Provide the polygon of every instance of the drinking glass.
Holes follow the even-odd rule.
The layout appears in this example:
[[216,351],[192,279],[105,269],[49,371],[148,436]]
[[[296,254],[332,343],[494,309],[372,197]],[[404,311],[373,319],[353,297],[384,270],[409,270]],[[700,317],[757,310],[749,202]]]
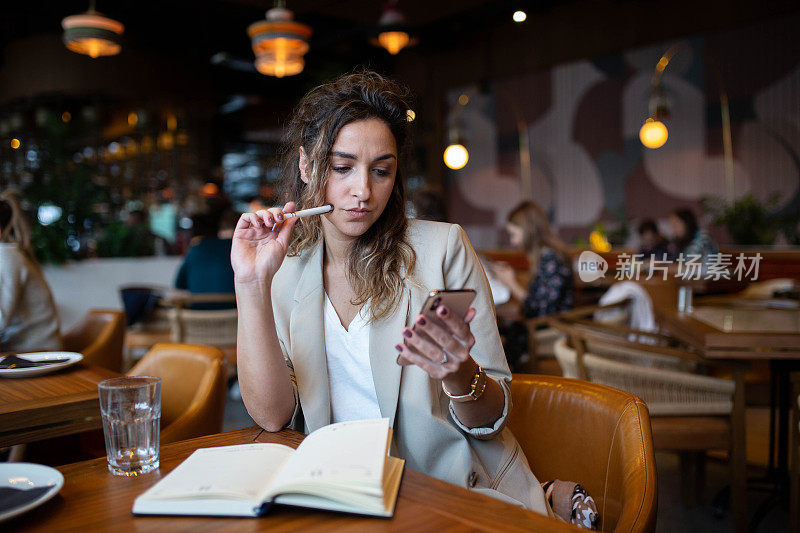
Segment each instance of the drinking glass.
[[680,286],[678,290],[678,311],[682,313],[685,312],[693,312],[693,291],[691,286]]
[[161,407],[161,381],[159,377],[137,376],[108,379],[99,383],[99,396],[109,470],[115,475],[134,476],[152,471],[159,467],[159,446]]

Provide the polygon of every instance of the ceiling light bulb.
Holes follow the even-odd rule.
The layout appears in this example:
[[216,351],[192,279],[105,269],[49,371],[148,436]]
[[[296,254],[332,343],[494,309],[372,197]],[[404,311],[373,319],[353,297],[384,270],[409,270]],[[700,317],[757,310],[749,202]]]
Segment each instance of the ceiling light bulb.
[[668,131],[664,123],[649,117],[642,126],[639,133],[640,140],[644,146],[651,149],[655,149],[659,148],[665,144],[668,138]]
[[469,157],[467,149],[462,144],[452,144],[446,148],[444,152],[444,161],[447,167],[454,170],[458,170],[467,165]]

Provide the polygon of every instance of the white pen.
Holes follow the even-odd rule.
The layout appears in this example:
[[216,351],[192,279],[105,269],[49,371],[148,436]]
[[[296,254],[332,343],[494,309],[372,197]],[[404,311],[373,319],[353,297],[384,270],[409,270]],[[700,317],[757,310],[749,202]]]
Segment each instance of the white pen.
[[[289,213],[284,213],[284,221],[289,218],[295,217],[300,218],[324,214],[333,211],[334,207],[332,204],[329,204],[317,207]],[[278,224],[277,221],[270,230],[274,231]]]

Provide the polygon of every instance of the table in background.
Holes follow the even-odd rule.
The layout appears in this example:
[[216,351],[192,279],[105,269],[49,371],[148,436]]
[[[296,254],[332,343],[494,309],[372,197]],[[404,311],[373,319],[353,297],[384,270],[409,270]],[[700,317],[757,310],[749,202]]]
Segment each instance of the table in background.
[[575,527],[407,469],[404,473],[394,516],[391,520],[279,506],[264,517],[252,518],[133,516],[131,512],[134,499],[164,476],[199,447],[220,446],[258,442],[274,442],[295,447],[304,439],[302,434],[287,429],[278,433],[269,433],[255,427],[170,444],[161,448],[159,471],[132,478],[114,476],[109,472],[104,458],[59,467],[65,478],[65,485],[57,496],[38,509],[7,523],[14,531],[90,530],[147,531],[255,531],[270,530],[293,531],[449,531],[484,530],[561,532],[576,531]]
[[97,384],[102,380],[119,376],[116,372],[99,367],[80,364],[51,374],[22,378],[0,378],[0,448],[30,442],[102,428],[99,405]]
[[[774,479],[779,494],[788,478],[788,426],[791,400],[790,372],[800,370],[800,309],[793,307],[771,307],[770,301],[758,301],[729,297],[708,300],[708,304],[698,303],[691,312],[678,312],[675,307],[657,305],[654,309],[660,326],[680,340],[693,347],[705,358],[738,362],[765,360],[770,362],[771,378],[770,466],[768,478]],[[744,381],[745,365],[733,364],[733,378],[735,382],[734,407],[732,419],[734,445],[741,449],[746,447],[744,421],[745,416]],[[746,482],[746,465],[743,453],[738,465],[734,465],[733,487]],[[746,519],[746,500],[739,494],[732,503],[736,521]],[[768,508],[762,505],[753,517],[753,523],[757,524]],[[774,442],[777,442],[777,466],[774,460]],[[775,429],[775,411],[777,411],[777,437]],[[771,504],[778,496],[764,503]]]

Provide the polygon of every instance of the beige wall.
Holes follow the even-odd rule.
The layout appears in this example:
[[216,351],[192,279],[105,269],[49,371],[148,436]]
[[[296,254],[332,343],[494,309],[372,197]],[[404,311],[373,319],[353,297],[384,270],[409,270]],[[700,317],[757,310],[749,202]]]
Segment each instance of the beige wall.
[[52,290],[61,322],[62,332],[76,323],[92,308],[123,309],[119,291],[120,287],[130,285],[160,286],[169,288],[173,286],[174,280],[183,258],[178,256],[164,257],[91,259],[59,266],[50,265],[44,266],[44,275]]

